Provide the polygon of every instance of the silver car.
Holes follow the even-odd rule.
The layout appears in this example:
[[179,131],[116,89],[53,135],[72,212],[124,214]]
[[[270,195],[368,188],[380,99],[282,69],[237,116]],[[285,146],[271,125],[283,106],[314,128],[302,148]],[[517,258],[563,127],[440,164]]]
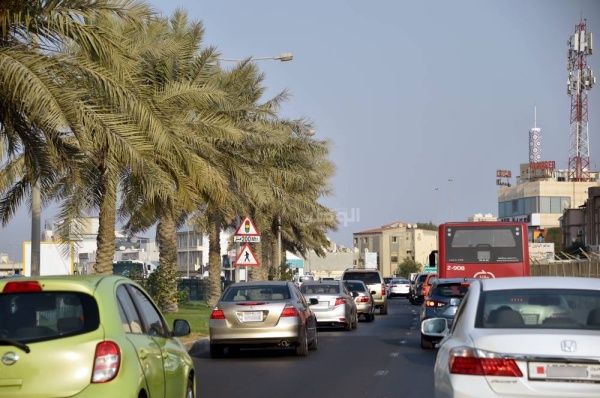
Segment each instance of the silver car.
[[307,301],[293,282],[278,281],[234,282],[226,288],[212,312],[209,324],[210,346],[210,354],[212,358],[218,358],[223,356],[227,347],[229,353],[248,347],[266,347],[273,346],[294,348],[297,356],[308,356],[308,350],[317,350],[318,340],[316,318]]
[[347,289],[343,281],[339,280],[335,281],[304,282],[300,289],[307,300],[315,300],[319,303],[310,306],[317,319],[317,324],[321,326],[332,326],[341,325],[347,330],[355,329],[358,324],[358,312],[354,297]]
[[600,376],[600,279],[576,277],[505,277],[473,280],[458,309],[449,331],[447,318],[438,317],[425,320],[420,328],[422,333],[441,337],[434,370],[435,396],[440,398],[465,397],[600,397]]
[[346,287],[350,293],[354,296],[354,300],[356,304],[359,317],[364,316],[365,320],[369,322],[373,321],[375,318],[374,311],[375,313],[375,304],[373,298],[366,285],[362,281],[358,280],[346,280],[345,283]]

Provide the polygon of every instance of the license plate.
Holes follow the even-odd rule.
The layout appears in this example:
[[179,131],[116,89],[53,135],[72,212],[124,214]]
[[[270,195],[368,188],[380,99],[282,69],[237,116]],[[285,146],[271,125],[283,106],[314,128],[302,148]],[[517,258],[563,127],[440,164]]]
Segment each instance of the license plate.
[[600,383],[600,365],[584,364],[549,363],[540,362],[531,362],[528,364],[529,374],[529,379],[534,380],[546,380],[559,381],[557,380],[587,382],[596,383]]
[[264,319],[262,319],[262,315],[263,315],[261,311],[257,311],[253,312],[242,312],[238,314],[241,315],[241,321],[244,322],[260,322]]
[[328,308],[329,306],[329,301],[319,301],[319,303],[315,306],[313,307],[320,308]]

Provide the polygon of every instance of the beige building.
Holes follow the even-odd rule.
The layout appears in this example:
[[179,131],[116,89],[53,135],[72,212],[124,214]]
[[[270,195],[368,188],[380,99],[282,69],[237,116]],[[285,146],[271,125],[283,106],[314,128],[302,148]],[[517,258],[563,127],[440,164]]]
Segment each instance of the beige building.
[[591,182],[578,182],[568,181],[568,170],[554,170],[554,162],[541,162],[532,164],[528,163],[520,165],[520,174],[517,178],[517,184],[513,186],[504,186],[498,189],[498,219],[502,221],[519,221],[528,223],[531,241],[533,230],[560,226],[560,219],[566,209],[575,209],[585,204],[588,197],[588,189],[598,186],[598,172],[590,172]]
[[437,250],[437,231],[428,230],[417,228],[417,224],[413,224],[401,222],[395,222],[383,226],[379,228],[353,233],[353,242],[355,250],[354,266],[358,268],[377,268],[385,276],[393,276],[400,264],[406,259],[414,260],[422,265],[428,264],[428,257],[432,250]]

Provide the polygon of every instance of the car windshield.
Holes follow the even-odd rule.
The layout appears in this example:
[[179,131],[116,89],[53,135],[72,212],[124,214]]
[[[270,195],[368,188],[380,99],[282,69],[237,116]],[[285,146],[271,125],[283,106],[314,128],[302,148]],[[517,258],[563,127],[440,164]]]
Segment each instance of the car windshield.
[[363,281],[366,285],[373,284],[378,284],[382,283],[378,272],[347,272],[343,275],[345,280],[351,280],[349,279],[359,280]]
[[282,300],[286,300],[290,298],[290,294],[287,286],[283,285],[263,286],[265,285],[243,285],[241,286],[230,286],[224,294],[220,301],[247,301]]
[[16,292],[0,294],[0,337],[21,342],[48,340],[85,333],[98,328],[99,324],[98,306],[94,298],[85,294],[73,292],[30,292],[24,293]]
[[564,288],[566,289],[550,290],[541,289],[533,290],[506,290],[482,292],[479,304],[475,327],[482,328],[508,328],[563,329],[591,329],[600,330],[600,290],[579,290]]
[[339,285],[325,284],[311,284],[307,285],[303,284],[301,287],[301,292],[307,294],[340,294],[340,289]]

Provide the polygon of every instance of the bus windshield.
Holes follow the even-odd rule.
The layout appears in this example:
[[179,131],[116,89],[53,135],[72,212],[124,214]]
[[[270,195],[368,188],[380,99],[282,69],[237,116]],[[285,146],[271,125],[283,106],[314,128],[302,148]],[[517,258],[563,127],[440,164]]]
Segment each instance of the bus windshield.
[[[517,276],[526,276],[530,275],[529,262],[528,233],[526,224],[513,222],[466,222],[462,223],[448,223],[439,225],[439,245],[437,253],[437,265],[439,277],[444,278],[464,277],[475,278],[487,278]],[[430,256],[430,264],[435,261],[435,256]]]
[[458,227],[447,227],[445,237],[445,261],[455,263],[491,263],[522,262],[524,257],[521,231],[509,226],[501,226],[490,228],[485,228],[466,226]]

